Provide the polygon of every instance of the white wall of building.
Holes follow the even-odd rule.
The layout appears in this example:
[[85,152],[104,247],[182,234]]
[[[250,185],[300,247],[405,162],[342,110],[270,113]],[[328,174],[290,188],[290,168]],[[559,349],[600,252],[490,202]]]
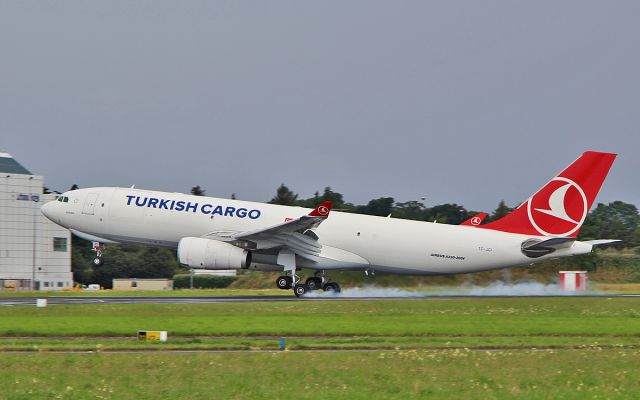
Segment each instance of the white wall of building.
[[39,208],[46,202],[55,200],[56,194],[43,194],[43,177],[39,176],[0,172],[0,280],[35,280],[35,287],[44,290],[58,290],[73,287],[73,279],[71,271],[71,236],[69,231],[51,222],[42,215]]

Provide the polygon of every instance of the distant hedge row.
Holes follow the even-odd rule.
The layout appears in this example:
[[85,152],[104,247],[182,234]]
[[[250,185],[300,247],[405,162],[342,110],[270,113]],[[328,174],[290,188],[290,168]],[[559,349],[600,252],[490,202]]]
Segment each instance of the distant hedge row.
[[[193,275],[193,288],[203,289],[226,288],[238,278],[231,276],[223,276],[201,275]],[[190,288],[190,275],[176,275],[174,278],[174,288],[179,289]]]

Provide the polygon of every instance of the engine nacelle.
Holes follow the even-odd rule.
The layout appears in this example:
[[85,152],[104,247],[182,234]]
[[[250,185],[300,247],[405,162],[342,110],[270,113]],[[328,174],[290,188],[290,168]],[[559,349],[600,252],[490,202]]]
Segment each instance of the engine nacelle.
[[187,237],[180,240],[178,247],[178,260],[180,264],[191,268],[217,270],[224,269],[243,269],[248,267],[251,263],[251,253],[246,250],[224,242],[215,240],[193,237]]

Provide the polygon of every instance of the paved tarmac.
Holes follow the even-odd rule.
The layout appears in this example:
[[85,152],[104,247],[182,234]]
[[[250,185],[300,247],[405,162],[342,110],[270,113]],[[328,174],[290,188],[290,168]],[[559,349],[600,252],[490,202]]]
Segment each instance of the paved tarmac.
[[[640,294],[600,294],[588,293],[590,294],[551,295],[436,295],[397,296],[383,297],[368,297],[322,296],[298,298],[294,296],[215,296],[118,296],[44,296],[40,298],[47,298],[47,305],[113,304],[196,304],[219,303],[260,302],[307,301],[358,301],[390,299],[397,300],[459,299],[488,298],[550,298],[554,297],[609,298],[640,298]],[[5,297],[0,299],[0,306],[35,306],[37,298],[31,297]]]

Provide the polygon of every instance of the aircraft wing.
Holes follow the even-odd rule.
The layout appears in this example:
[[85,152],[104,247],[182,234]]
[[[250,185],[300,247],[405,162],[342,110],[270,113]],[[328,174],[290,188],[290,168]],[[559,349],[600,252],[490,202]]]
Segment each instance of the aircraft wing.
[[244,241],[253,242],[259,248],[267,248],[284,247],[288,248],[298,255],[312,261],[318,261],[322,247],[318,241],[318,237],[312,230],[325,220],[329,215],[332,205],[331,201],[325,201],[308,214],[282,223],[267,227],[240,233],[235,235],[235,239]]

